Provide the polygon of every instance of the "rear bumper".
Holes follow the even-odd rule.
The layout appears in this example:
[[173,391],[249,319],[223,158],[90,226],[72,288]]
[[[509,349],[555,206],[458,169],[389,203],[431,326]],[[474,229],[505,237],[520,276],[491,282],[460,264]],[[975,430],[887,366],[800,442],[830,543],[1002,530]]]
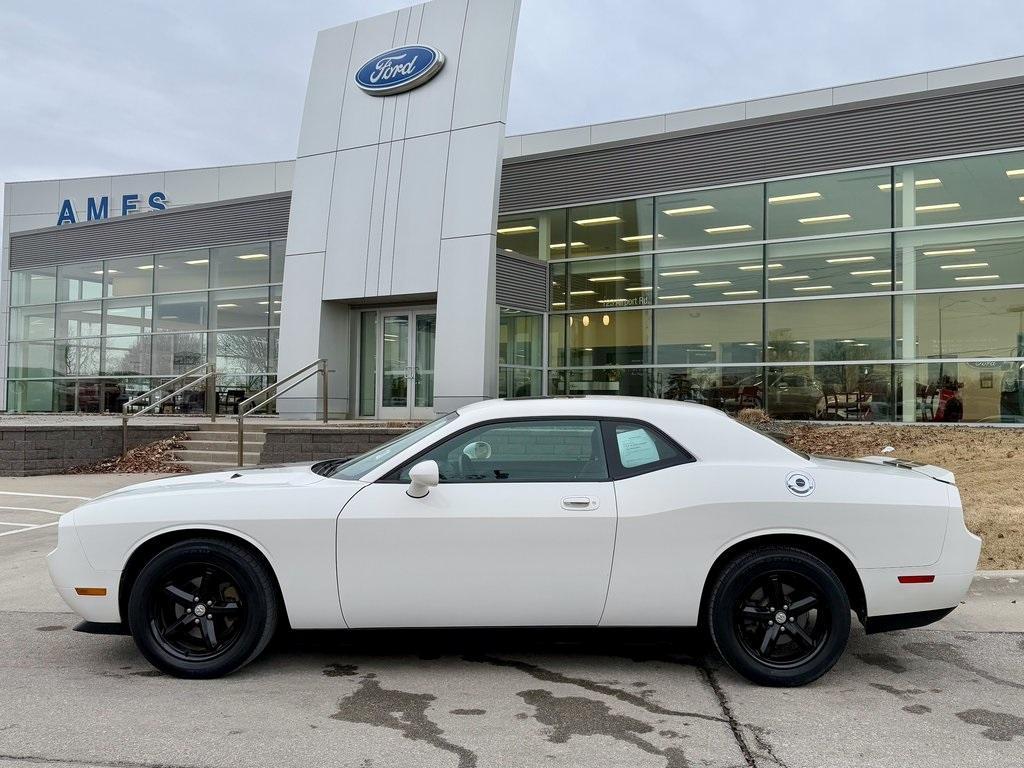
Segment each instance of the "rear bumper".
[[[118,599],[118,589],[121,575],[119,571],[102,571],[94,569],[87,559],[73,523],[74,512],[63,515],[58,525],[58,545],[46,558],[51,579],[64,602],[77,614],[87,621],[102,623],[117,623],[121,621]],[[102,596],[82,596],[75,591],[79,587],[106,589],[106,594]]]
[[[966,596],[973,580],[983,541],[967,530],[958,502],[950,510],[947,520],[947,529],[940,557],[932,565],[885,568],[858,569],[865,594],[867,612],[866,627],[879,627],[909,621],[921,621],[916,624],[906,624],[905,627],[920,626],[936,621],[959,605]],[[934,576],[930,583],[899,583],[899,577],[914,575]],[[934,618],[928,619],[926,614],[940,614]]]

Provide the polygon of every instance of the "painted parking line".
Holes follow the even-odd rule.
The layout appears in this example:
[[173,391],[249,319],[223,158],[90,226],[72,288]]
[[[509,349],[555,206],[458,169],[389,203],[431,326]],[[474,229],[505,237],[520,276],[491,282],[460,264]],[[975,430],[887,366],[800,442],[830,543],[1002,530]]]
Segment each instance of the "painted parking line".
[[59,520],[53,522],[32,526],[25,528],[20,528],[15,530],[0,532],[0,537],[10,536],[26,532],[58,525]]
[[0,521],[0,526],[4,526],[24,528],[34,527],[34,524],[18,523]]
[[81,500],[91,500],[95,497],[88,497],[68,495],[45,494],[39,493],[20,492],[0,490],[0,496],[18,496],[27,497],[50,498],[58,499]]
[[21,511],[40,512],[60,516],[66,513],[64,512],[40,508],[19,507],[11,506],[0,506],[0,510]]

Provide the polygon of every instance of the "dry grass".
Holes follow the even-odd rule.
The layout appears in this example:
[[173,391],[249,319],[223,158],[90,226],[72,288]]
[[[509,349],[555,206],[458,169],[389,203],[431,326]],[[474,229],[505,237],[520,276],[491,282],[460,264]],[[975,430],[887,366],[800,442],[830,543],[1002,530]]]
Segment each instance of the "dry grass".
[[878,455],[886,445],[896,449],[890,456],[943,467],[954,472],[963,501],[967,524],[970,530],[983,537],[984,542],[979,569],[1024,569],[1024,430],[1013,428],[988,428],[936,425],[932,426],[856,425],[823,426],[813,425],[787,425],[777,422],[772,427],[783,433],[791,446],[809,453],[847,457]]

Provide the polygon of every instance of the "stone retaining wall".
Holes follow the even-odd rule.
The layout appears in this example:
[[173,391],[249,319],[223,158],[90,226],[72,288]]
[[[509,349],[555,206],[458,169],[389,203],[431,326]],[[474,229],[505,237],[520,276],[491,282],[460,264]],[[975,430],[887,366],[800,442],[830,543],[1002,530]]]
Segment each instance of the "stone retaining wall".
[[[23,476],[62,473],[72,468],[88,465],[120,455],[122,448],[122,427],[118,425],[0,426],[0,476]],[[128,442],[130,447],[165,439],[195,428],[195,423],[176,422],[168,425],[138,425],[129,427]]]
[[329,425],[320,427],[312,425],[308,427],[277,427],[269,426],[265,428],[265,440],[260,459],[260,465],[314,461],[331,458],[349,457],[362,453],[410,431],[412,427],[333,427]]

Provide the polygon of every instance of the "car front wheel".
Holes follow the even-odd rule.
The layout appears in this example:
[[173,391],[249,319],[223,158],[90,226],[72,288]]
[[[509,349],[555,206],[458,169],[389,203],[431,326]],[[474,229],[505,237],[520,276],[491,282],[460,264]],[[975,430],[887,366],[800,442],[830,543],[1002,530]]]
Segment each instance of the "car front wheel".
[[771,686],[799,686],[815,680],[826,672],[838,661],[848,642],[850,627],[850,603],[842,583],[833,570],[821,559],[800,549],[785,547],[769,547],[743,554],[726,565],[714,585],[708,607],[707,623],[715,646],[726,662],[740,674],[757,684]]
[[213,678],[231,673],[249,662],[263,651],[273,635],[278,619],[276,592],[266,566],[246,549],[233,543],[214,539],[193,539],[174,544],[153,557],[140,572],[131,590],[128,605],[128,621],[131,633],[140,651],[155,667],[172,675],[185,678]]

